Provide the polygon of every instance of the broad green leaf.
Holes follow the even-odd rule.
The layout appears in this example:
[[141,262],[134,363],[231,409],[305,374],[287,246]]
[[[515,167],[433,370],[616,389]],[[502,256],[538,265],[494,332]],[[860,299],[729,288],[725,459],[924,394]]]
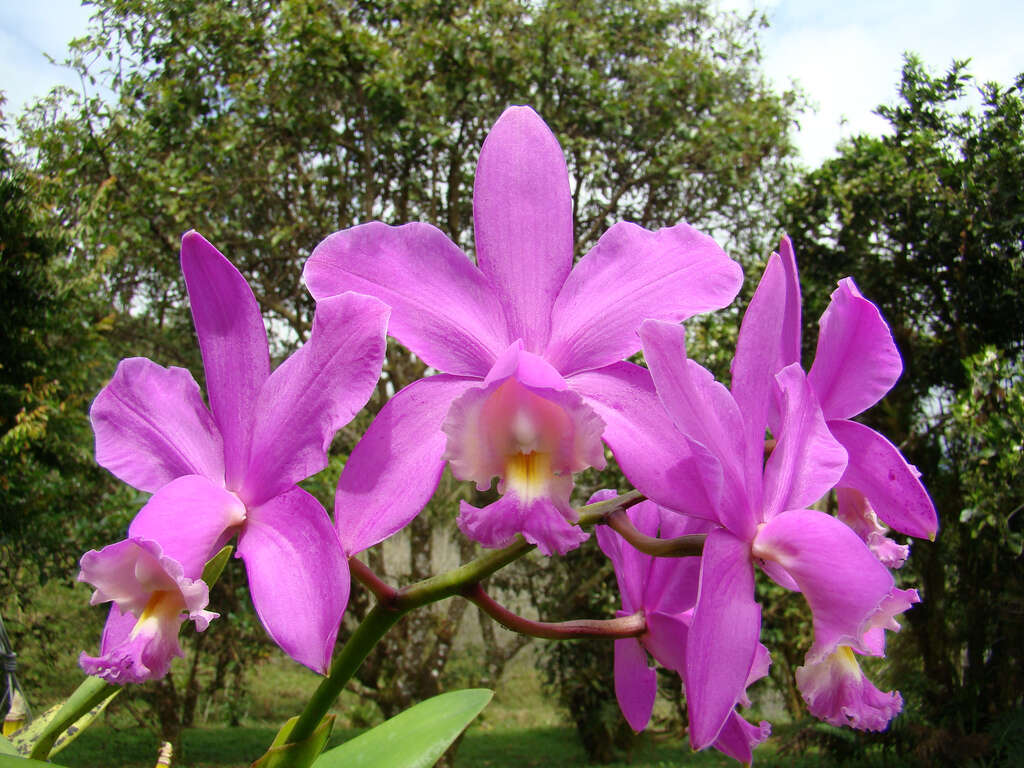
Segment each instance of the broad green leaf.
[[415,705],[384,723],[321,755],[313,764],[314,768],[427,768],[435,763],[460,734],[490,701],[493,692],[486,689],[468,689],[445,693]]
[[88,677],[70,697],[62,703],[55,705],[14,734],[11,740],[20,755],[30,755],[36,759],[51,757],[73,741],[82,730],[89,726],[121,689],[95,677]]
[[7,755],[17,755],[19,754],[13,744],[9,741],[7,737],[0,735],[0,756]]
[[0,753],[0,768],[31,768],[34,766],[49,768],[60,768],[56,764],[34,760],[25,757],[15,756]]
[[321,753],[329,737],[335,718],[334,714],[325,716],[311,736],[303,741],[289,744],[284,743],[299,718],[295,717],[288,720],[276,736],[267,752],[252,764],[252,768],[309,768]]

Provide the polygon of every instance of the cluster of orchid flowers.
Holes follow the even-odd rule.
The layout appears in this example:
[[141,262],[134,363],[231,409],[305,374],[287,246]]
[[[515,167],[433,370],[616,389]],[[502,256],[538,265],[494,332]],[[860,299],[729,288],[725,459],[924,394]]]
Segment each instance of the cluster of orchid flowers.
[[[775,583],[804,594],[813,614],[814,641],[796,678],[810,712],[829,723],[881,730],[902,707],[900,694],[880,692],[862,673],[856,656],[881,656],[895,617],[919,600],[916,591],[898,589],[889,570],[903,564],[908,549],[888,538],[886,526],[912,537],[934,537],[937,516],[916,471],[884,436],[850,419],[878,402],[901,374],[901,361],[885,321],[849,278],[842,280],[821,320],[816,357],[808,374],[800,367],[800,296],[795,260],[787,238],[771,257],[741,325],[729,389],[686,355],[684,319],[731,303],[743,281],[740,267],[709,237],[684,224],[652,232],[628,223],[615,224],[573,268],[572,201],[563,154],[555,137],[534,111],[518,106],[503,113],[481,148],[474,189],[476,263],[432,225],[368,223],[335,233],[315,248],[303,275],[317,305],[311,333],[303,346],[272,372],[264,323],[252,291],[238,269],[195,231],[183,236],[181,261],[204,365],[209,407],[190,373],[141,358],[124,359],[91,408],[98,463],[151,497],[131,523],[126,539],[82,557],[80,579],[95,586],[92,603],[112,602],[98,657],[81,655],[84,671],[117,684],[160,678],[182,652],[176,636],[187,618],[201,631],[213,620],[202,569],[235,535],[258,616],[272,639],[296,661],[326,674],[350,591],[350,559],[405,527],[429,502],[446,463],[455,477],[487,490],[496,477],[500,499],[481,509],[462,501],[457,526],[487,549],[504,547],[521,535],[546,555],[565,554],[588,538],[570,501],[575,472],[605,465],[606,445],[644,501],[614,513],[617,525],[597,525],[597,543],[613,563],[623,601],[619,616],[639,617],[639,628],[615,639],[615,693],[632,728],[647,727],[657,688],[649,657],[683,677],[694,749],[712,746],[745,763],[770,730],[739,715],[749,685],[767,673],[770,654],[759,641],[761,618],[753,587],[755,564]],[[368,401],[382,372],[388,333],[437,372],[394,393],[348,458],[337,488],[333,517],[297,483],[324,468],[332,438]],[[697,535],[700,557],[657,557],[656,552]],[[810,508],[836,488],[838,516]],[[647,368],[625,360],[642,349]]]

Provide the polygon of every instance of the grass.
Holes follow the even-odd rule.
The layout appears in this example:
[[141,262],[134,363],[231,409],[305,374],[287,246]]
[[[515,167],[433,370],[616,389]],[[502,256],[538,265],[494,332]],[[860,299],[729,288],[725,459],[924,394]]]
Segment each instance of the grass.
[[[528,654],[508,668],[491,704],[468,730],[457,754],[456,768],[527,768],[553,765],[562,768],[591,766],[567,717],[541,689],[535,665]],[[260,665],[249,682],[250,691],[241,727],[228,727],[211,722],[186,731],[183,738],[183,755],[176,756],[173,764],[179,768],[243,768],[264,753],[281,723],[297,712],[318,681],[314,674],[283,659]],[[70,768],[153,768],[159,744],[155,733],[138,727],[117,727],[128,722],[123,713],[91,728],[57,756],[57,762]],[[712,750],[693,754],[684,738],[646,733],[638,741],[627,762],[613,763],[608,768],[666,768],[680,766],[736,768],[739,764]],[[775,729],[783,738],[774,737],[757,749],[756,762],[759,767],[828,768],[839,765],[815,748],[800,756],[778,754],[779,742],[797,726],[781,726]],[[347,692],[335,710],[338,717],[330,744],[338,744],[359,732],[361,726],[381,719]],[[865,755],[858,761],[843,764],[881,766],[888,764],[878,756]],[[207,712],[215,720],[217,711]]]

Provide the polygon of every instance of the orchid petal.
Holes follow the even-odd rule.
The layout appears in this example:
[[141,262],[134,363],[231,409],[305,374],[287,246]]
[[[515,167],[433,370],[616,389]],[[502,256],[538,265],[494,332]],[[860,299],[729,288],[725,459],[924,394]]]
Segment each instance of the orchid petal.
[[[731,391],[744,416],[748,444],[753,445],[764,441],[766,427],[775,421],[777,413],[774,397],[774,375],[788,365],[800,361],[800,328],[801,322],[800,289],[792,247],[787,237],[782,239],[779,254],[772,254],[742,321],[732,368]],[[749,463],[747,472],[754,473],[754,463]],[[753,487],[753,476],[748,476],[748,487]],[[755,468],[760,475],[760,463]]]
[[841,420],[827,422],[834,437],[848,450],[849,463],[839,484],[860,491],[868,500],[879,519],[896,531],[919,538],[933,539],[939,526],[934,505],[919,478],[919,472],[907,462],[897,448],[882,435],[859,423]]
[[438,484],[444,465],[446,437],[441,428],[453,400],[470,388],[481,384],[477,380],[439,375],[417,381],[397,393],[385,404],[352,452],[340,477],[335,500],[335,523],[345,552],[351,556],[383,540],[408,524],[428,502]]
[[647,633],[641,637],[643,644],[663,667],[675,671],[682,676],[685,672],[687,641],[691,617],[649,610],[646,614]]
[[[556,553],[562,555],[578,546],[589,537],[589,533],[572,524],[578,517],[571,507],[557,503],[558,499],[541,496],[530,499],[522,499],[514,492],[507,490],[497,501],[483,508],[474,507],[464,501],[460,502],[460,509],[457,524],[464,534],[487,548],[497,548],[509,545],[520,532],[528,542],[536,545],[542,554],[549,555]],[[565,478],[569,484],[565,497],[571,490],[571,478]]]
[[634,224],[621,222],[606,231],[592,250],[575,266],[558,295],[553,308],[552,335],[546,357],[564,375],[605,366],[628,357],[639,349],[637,330],[645,318],[680,322],[698,313],[720,308],[732,301],[742,284],[742,269],[710,238],[685,223],[651,232]]
[[709,534],[704,546],[699,594],[688,639],[685,682],[690,718],[690,736],[693,749],[700,750],[714,743],[745,689],[748,676],[756,653],[760,628],[760,608],[754,599],[754,576],[749,544],[722,528]]
[[325,467],[328,461],[327,452],[336,432],[351,420],[373,393],[383,365],[388,308],[376,299],[358,294],[348,293],[318,301],[310,339],[274,371],[263,387],[258,401],[249,467],[240,494],[248,504],[256,506]]
[[211,244],[195,231],[189,231],[182,240],[181,262],[206,373],[206,387],[212,412],[224,440],[226,480],[228,488],[239,488],[247,464],[253,417],[258,393],[270,373],[269,349],[260,309],[250,287],[239,271]]
[[143,491],[154,492],[177,477],[200,474],[222,484],[224,477],[223,445],[220,434],[209,411],[204,404],[197,384],[188,371],[180,368],[164,368],[145,358],[129,358],[121,361],[111,381],[94,400],[90,410],[90,417],[96,439],[96,461],[120,479]]
[[845,469],[847,458],[846,450],[836,441],[825,422],[819,406],[799,364],[791,364],[775,376],[781,391],[781,424],[778,443],[765,464],[764,475],[764,521],[784,510],[809,506],[835,486]]
[[889,328],[875,305],[862,296],[851,278],[844,278],[832,294],[831,301],[821,318],[816,355],[808,379],[818,398],[827,419],[846,419],[865,411],[880,400],[892,388],[902,371],[902,362]]
[[[723,468],[722,500],[719,507],[719,521],[739,536],[749,538],[757,521],[755,509],[744,485],[745,436],[741,414],[729,391],[713,379],[711,373],[686,357],[685,330],[682,326],[649,320],[642,324],[640,331],[645,356],[660,400],[678,430],[692,440],[707,448]],[[763,452],[759,441],[752,447],[756,454],[753,459],[760,463]]]
[[[599,547],[612,563],[622,601],[623,610],[627,613],[633,613],[645,609],[645,593],[653,558],[637,550],[623,539],[619,534],[607,526],[598,525],[595,532]],[[626,515],[637,529],[646,535],[654,535],[657,529],[658,515],[658,507],[653,501],[646,500],[626,510]]]
[[647,656],[639,641],[635,638],[625,638],[614,641],[614,676],[616,697],[623,715],[633,730],[638,732],[645,729],[650,719],[656,695],[657,686],[655,669],[648,665]]
[[882,564],[891,569],[900,569],[909,555],[910,546],[898,544],[887,536],[888,529],[881,524],[866,498],[861,492],[851,488],[836,487],[837,518],[849,526],[868,546]]
[[246,509],[238,497],[201,476],[192,475],[176,479],[158,491],[139,512],[130,525],[128,536],[149,539],[159,542],[165,555],[179,562],[189,578],[200,579],[206,562],[215,555],[233,533],[233,528],[245,521]]
[[452,374],[482,377],[509,342],[502,309],[485,277],[448,237],[431,225],[413,222],[397,228],[373,222],[332,234],[315,248],[305,267],[304,280],[317,301],[352,290],[379,298],[392,308],[388,332],[433,367]]
[[[894,586],[892,576],[851,528],[829,515],[811,510],[793,510],[780,513],[761,528],[753,544],[753,552],[756,557],[774,561],[786,569],[799,586],[812,610],[815,638],[814,644],[807,656],[808,663],[814,663],[830,653],[841,644],[862,649],[861,638],[869,627],[875,626],[880,615],[887,612]],[[886,615],[881,619],[888,622],[892,616]]]
[[492,128],[481,149],[477,167],[473,203],[478,265],[493,287],[506,313],[509,339],[522,338],[527,350],[539,354],[544,352],[550,335],[552,306],[571,268],[573,259],[572,202],[564,157],[557,140],[542,119],[529,107],[513,107],[506,110]]
[[713,747],[724,754],[746,765],[750,765],[753,761],[753,748],[764,742],[771,733],[771,725],[765,720],[756,725],[749,722],[734,710],[724,724]]
[[721,469],[716,459],[705,449],[689,440],[673,426],[656,394],[649,372],[640,366],[624,362],[569,377],[568,383],[597,413],[606,424],[602,439],[610,446],[624,474],[633,486],[661,505],[698,517],[716,519],[721,493]]
[[239,538],[237,555],[244,560],[254,607],[268,634],[292,658],[322,674],[328,670],[339,625],[348,602],[350,581],[347,559],[326,511],[313,496],[298,487],[248,511],[247,522]]

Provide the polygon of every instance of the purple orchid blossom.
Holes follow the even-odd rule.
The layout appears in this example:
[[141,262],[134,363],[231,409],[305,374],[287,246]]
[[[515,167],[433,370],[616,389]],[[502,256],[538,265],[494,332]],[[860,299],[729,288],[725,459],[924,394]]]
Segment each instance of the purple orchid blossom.
[[346,552],[351,555],[372,545],[404,526],[428,503],[447,460],[455,476],[485,490],[496,476],[503,498],[484,509],[462,504],[458,523],[466,534],[488,547],[502,546],[519,532],[546,553],[569,551],[584,539],[569,503],[573,474],[587,466],[604,467],[603,421],[601,400],[617,401],[625,384],[617,363],[640,348],[636,330],[646,317],[675,321],[728,304],[739,290],[741,271],[710,238],[683,224],[653,232],[627,222],[614,225],[573,269],[573,204],[564,157],[555,136],[532,109],[514,106],[501,116],[482,145],[473,196],[477,265],[437,228],[417,222],[396,228],[373,222],[333,234],[316,248],[305,269],[305,282],[318,301],[351,289],[379,297],[393,308],[389,333],[441,374],[417,381],[396,394],[382,410],[352,454],[339,481],[334,518]]
[[[648,665],[648,653],[660,664],[684,677],[687,638],[697,597],[700,563],[697,558],[656,558],[638,551],[609,528],[599,525],[596,534],[600,548],[612,562],[622,599],[622,608],[616,615],[627,616],[640,612],[644,614],[647,630],[641,637],[615,640],[614,652],[615,692],[621,711],[634,731],[644,730],[650,720],[657,689],[655,670]],[[626,514],[637,530],[646,535],[670,538],[696,533],[706,533],[715,527],[713,523],[681,515],[648,500],[627,509]],[[712,746],[740,762],[751,763],[753,749],[770,735],[770,725],[765,721],[753,726],[734,709]],[[747,686],[767,674],[769,663],[768,650],[760,644],[746,681]],[[616,495],[611,491],[599,491],[587,503],[603,501]],[[750,706],[743,696],[740,703]]]
[[130,525],[129,537],[158,541],[165,555],[180,563],[185,577],[198,578],[205,563],[232,537],[238,534],[237,555],[245,561],[254,606],[269,635],[294,659],[321,673],[327,669],[351,584],[347,561],[330,518],[319,502],[295,484],[326,466],[327,450],[336,431],[353,417],[372,394],[383,363],[388,309],[376,299],[350,293],[318,303],[309,341],[271,374],[267,336],[255,297],[240,272],[201,235],[191,231],[182,238],[181,263],[203,359],[210,404],[207,409],[194,378],[181,368],[164,368],[145,358],[124,359],[91,408],[98,463],[134,487],[154,494]]
[[186,618],[194,621],[197,631],[203,631],[218,614],[204,610],[208,601],[208,587],[202,580],[187,578],[180,563],[166,556],[157,542],[144,539],[127,539],[83,555],[78,580],[91,583],[95,588],[90,604],[113,603],[102,638],[99,658],[81,654],[79,663],[85,672],[115,684],[139,683],[164,677],[172,659],[184,655],[177,640],[180,627]]
[[[830,432],[848,452],[847,467],[837,486],[858,491],[869,504],[865,512],[872,512],[892,529],[917,538],[934,538],[938,525],[936,510],[913,465],[909,464],[896,447],[878,432],[851,420],[877,403],[894,385],[902,372],[902,362],[889,328],[876,306],[861,295],[851,277],[841,280],[821,318],[815,359],[806,377],[819,402]],[[751,303],[749,331],[741,342],[747,350],[760,349],[758,364],[779,370],[789,364],[800,362],[801,336],[801,302],[797,268],[791,241],[783,236],[778,253],[771,256],[761,283],[766,287],[760,301]],[[863,512],[853,495],[840,499],[855,506],[842,514],[852,520]],[[874,526],[857,526],[866,534],[877,533]]]
[[[616,422],[605,433],[625,473],[637,488],[659,504],[717,522],[722,526],[708,534],[702,558],[700,588],[687,645],[685,679],[693,747],[700,750],[715,742],[741,697],[759,644],[760,608],[754,598],[754,564],[759,564],[774,580],[803,593],[813,612],[815,638],[806,660],[813,665],[845,646],[860,652],[872,652],[865,638],[874,627],[898,629],[893,617],[918,599],[915,591],[897,589],[889,572],[851,529],[832,516],[807,508],[836,485],[846,470],[847,452],[829,430],[811,386],[797,363],[776,369],[779,328],[789,319],[785,313],[761,314],[770,283],[762,282],[743,321],[735,360],[732,392],[716,382],[708,371],[685,357],[685,328],[649,319],[639,329],[644,351],[663,410],[661,419],[675,429],[674,437],[660,447],[659,468],[651,469],[652,455],[644,446],[666,437],[663,425],[644,436],[629,433]],[[765,430],[773,422],[777,446],[765,462]],[[750,344],[752,333],[774,341],[771,346]]]

